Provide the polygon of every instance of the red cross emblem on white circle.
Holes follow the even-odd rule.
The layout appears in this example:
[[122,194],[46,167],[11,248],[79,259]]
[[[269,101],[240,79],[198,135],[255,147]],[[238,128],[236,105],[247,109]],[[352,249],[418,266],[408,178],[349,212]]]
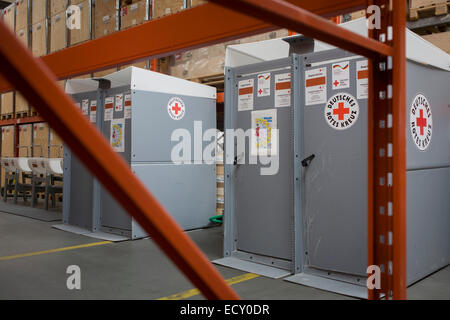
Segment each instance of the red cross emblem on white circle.
[[183,118],[185,113],[185,105],[182,99],[177,97],[174,97],[169,100],[167,107],[167,111],[168,111],[170,117],[174,120],[179,120]]
[[431,107],[430,103],[424,95],[418,94],[412,102],[410,112],[410,130],[413,142],[417,147],[420,151],[425,151],[428,147],[430,145],[432,136],[433,126]]

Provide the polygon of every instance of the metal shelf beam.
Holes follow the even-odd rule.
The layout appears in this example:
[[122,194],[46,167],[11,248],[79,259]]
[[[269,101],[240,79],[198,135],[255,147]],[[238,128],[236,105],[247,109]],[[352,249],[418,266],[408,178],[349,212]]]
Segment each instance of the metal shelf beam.
[[[207,3],[172,15],[146,22],[140,25],[97,39],[93,40],[41,57],[41,58],[58,79],[63,79],[141,60],[168,56],[182,51],[253,35],[277,29],[274,25],[222,7],[212,3]],[[349,11],[364,6],[365,0],[358,0],[352,1],[346,0],[308,1],[290,0],[297,3],[305,10],[325,16],[332,16],[344,11]],[[12,89],[5,79],[0,79],[0,93],[8,91]]]

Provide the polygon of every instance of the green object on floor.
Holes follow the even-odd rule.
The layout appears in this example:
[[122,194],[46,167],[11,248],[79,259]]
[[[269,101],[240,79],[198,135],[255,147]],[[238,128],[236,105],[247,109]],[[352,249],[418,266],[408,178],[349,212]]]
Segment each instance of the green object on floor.
[[209,221],[216,223],[220,223],[220,225],[223,221],[223,215],[218,215],[214,216],[208,219],[211,220]]

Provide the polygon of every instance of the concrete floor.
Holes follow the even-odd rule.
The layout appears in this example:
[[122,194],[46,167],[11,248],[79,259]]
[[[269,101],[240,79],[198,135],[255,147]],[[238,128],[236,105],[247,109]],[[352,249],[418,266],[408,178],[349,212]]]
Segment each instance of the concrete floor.
[[[52,223],[44,222],[0,212],[0,299],[158,299],[187,291],[194,288],[165,256],[150,239],[105,244],[96,246],[30,256],[9,257],[21,254],[98,242],[98,240],[61,231],[51,228]],[[235,284],[232,286],[243,299],[351,299],[348,297],[278,280],[260,277]],[[447,267],[409,288],[407,296],[411,299],[450,299],[450,266]],[[210,260],[222,257],[222,227],[208,229],[188,232]],[[78,265],[81,269],[81,290],[68,290],[66,286],[67,275],[66,268],[70,265]],[[245,274],[233,269],[217,266],[221,274],[227,279]],[[183,296],[189,299],[202,299],[202,296],[191,293]]]

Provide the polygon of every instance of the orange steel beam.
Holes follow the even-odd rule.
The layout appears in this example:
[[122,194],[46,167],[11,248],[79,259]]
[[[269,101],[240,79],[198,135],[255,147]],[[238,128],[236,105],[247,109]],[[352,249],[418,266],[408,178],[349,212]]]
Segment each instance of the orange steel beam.
[[380,266],[381,272],[381,288],[374,290],[368,290],[369,299],[406,299],[406,135],[406,39],[406,14],[406,5],[404,1],[393,1],[393,8],[389,6],[390,0],[373,0],[368,3],[378,5],[381,9],[382,25],[380,30],[369,30],[370,37],[377,39],[383,37],[387,43],[393,47],[394,52],[391,60],[381,55],[370,61],[370,83],[368,133],[368,170],[369,174],[368,203],[368,264]]
[[241,12],[245,12],[254,17],[266,21],[270,21],[277,26],[286,28],[290,30],[295,31],[322,41],[351,52],[365,56],[369,58],[373,58],[380,54],[387,56],[392,55],[393,51],[392,47],[378,41],[362,36],[338,26],[326,19],[320,17],[304,9],[282,0],[208,0],[210,1]]
[[209,299],[238,299],[237,295],[226,283],[217,271],[189,237],[182,230],[172,217],[158,202],[136,176],[132,172],[127,164],[120,155],[113,151],[108,142],[98,130],[84,117],[71,98],[65,94],[61,87],[56,84],[56,78],[42,61],[33,57],[27,49],[15,36],[1,20],[0,23],[0,33],[2,37],[0,44],[0,72],[38,110],[43,117],[91,172],[115,198],[129,214],[133,216],[159,246],[188,278]]
[[[62,79],[92,72],[122,64],[153,58],[168,56],[186,50],[222,42],[273,30],[278,28],[267,21],[262,21],[222,7],[212,3],[208,3],[158,19],[151,20],[140,25],[97,39],[93,40],[41,57],[58,79]],[[304,9],[327,17],[359,9],[365,4],[365,0],[330,0],[326,1],[298,0],[290,0]],[[0,79],[0,93],[13,89],[5,79]]]
[[407,236],[406,223],[406,31],[406,1],[393,1],[393,35],[394,39],[393,44],[394,49],[393,64],[393,149],[395,153],[395,159],[393,167],[393,213],[393,275],[394,279],[393,288],[393,299],[406,299],[406,280],[407,272],[406,263],[407,259],[406,254],[406,240]]

